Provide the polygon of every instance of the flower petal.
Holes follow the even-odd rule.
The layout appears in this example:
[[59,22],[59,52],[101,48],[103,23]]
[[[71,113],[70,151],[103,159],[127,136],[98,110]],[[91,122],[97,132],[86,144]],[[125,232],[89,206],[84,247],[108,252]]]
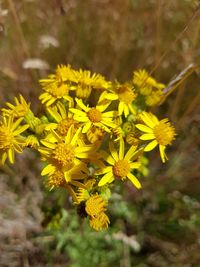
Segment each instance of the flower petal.
[[155,140],[154,140],[148,144],[144,149],[145,153],[146,152],[153,150],[158,144],[159,143]]
[[142,187],[141,184],[137,178],[131,173],[130,172],[127,176],[131,182],[135,185],[136,188],[140,189]]
[[142,134],[144,135],[140,136],[140,140],[150,140],[155,139],[155,135],[152,133],[145,133],[147,134]]
[[151,128],[145,125],[141,124],[136,124],[136,128],[137,128],[141,131],[148,133],[152,133],[153,132]]
[[112,171],[109,172],[102,177],[98,184],[98,186],[102,186],[108,183],[111,183],[114,179]]

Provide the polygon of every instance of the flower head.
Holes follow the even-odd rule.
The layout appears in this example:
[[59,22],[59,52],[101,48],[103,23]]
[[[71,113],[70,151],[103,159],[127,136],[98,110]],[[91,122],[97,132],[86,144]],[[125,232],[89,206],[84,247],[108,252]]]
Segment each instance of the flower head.
[[136,113],[132,104],[134,100],[135,100],[137,95],[133,87],[130,83],[121,84],[117,82],[113,85],[113,89],[112,90],[103,92],[100,99],[117,100],[119,101],[118,110],[119,115],[125,114],[123,115],[126,117],[131,113]]
[[51,130],[49,129],[56,130],[57,134],[59,135],[65,137],[70,127],[73,125],[74,129],[78,129],[79,126],[77,121],[74,120],[73,115],[72,113],[68,112],[67,111],[66,107],[60,102],[58,102],[56,106],[52,107],[48,107],[47,110],[48,114],[50,114],[52,118],[57,122],[53,123],[49,123],[46,128],[46,130]]
[[145,141],[147,140],[151,140],[151,141],[144,149],[144,151],[150,151],[156,147],[158,144],[159,146],[160,153],[161,157],[163,163],[164,162],[168,159],[165,153],[165,150],[167,145],[171,145],[172,142],[175,138],[175,132],[174,128],[168,120],[169,119],[164,119],[160,121],[158,120],[156,116],[151,113],[143,112],[140,115],[141,120],[145,123],[143,124],[137,124],[136,127],[144,133],[140,138],[140,139]]
[[96,194],[90,196],[87,200],[85,204],[85,210],[89,217],[90,221],[90,226],[97,231],[99,231],[103,229],[108,227],[108,225],[110,222],[108,217],[105,212],[107,207],[107,203],[102,196],[96,193]]
[[22,153],[23,149],[22,149],[25,144],[24,138],[20,135],[29,127],[26,123],[26,125],[20,125],[24,118],[20,118],[15,121],[13,121],[13,117],[8,116],[10,117],[3,117],[1,122],[0,120],[0,153],[2,164],[4,164],[8,156],[10,163],[14,163],[14,152],[21,153]]
[[108,88],[108,83],[102,75],[94,73],[95,74],[91,74],[91,72],[87,70],[84,71],[80,69],[79,71],[76,71],[76,76],[77,82],[76,80],[77,85],[75,93],[78,98],[83,98],[81,99],[87,98],[90,96],[92,88],[93,89],[104,89]]
[[[81,129],[77,130],[75,134],[74,126],[71,126],[66,135],[63,140],[63,138],[54,132],[53,133],[54,139],[48,140],[40,140],[44,147],[40,147],[39,150],[44,160],[48,162],[47,166],[42,170],[42,175],[50,175],[54,173],[58,169],[64,171],[65,179],[68,180],[68,175],[70,180],[71,179],[69,175],[72,168],[76,167],[83,171],[87,173],[88,171],[85,163],[79,160],[90,158],[90,154],[95,150],[92,146],[83,146],[79,141],[79,136]],[[79,175],[80,179],[86,176],[84,175]]]
[[98,215],[106,210],[107,203],[106,202],[100,195],[96,194],[94,195],[92,195],[86,202],[86,208],[85,208],[88,215],[92,216],[90,217],[94,217],[98,216]]
[[110,151],[110,155],[106,152],[102,151],[102,157],[104,158],[108,165],[103,168],[102,168],[95,173],[98,175],[103,174],[103,176],[100,180],[98,185],[101,186],[105,185],[105,184],[113,182],[115,179],[119,179],[124,180],[127,178],[139,189],[141,188],[141,185],[137,178],[132,174],[132,169],[137,169],[141,166],[139,161],[135,161],[135,159],[137,159],[141,152],[141,150],[135,150],[138,148],[135,146],[131,146],[127,153],[125,154],[124,142],[122,138],[120,141],[119,154],[117,151],[114,147],[113,143],[111,141],[109,145]]
[[19,100],[16,96],[14,99],[15,101],[15,105],[12,104],[8,102],[6,104],[8,108],[9,109],[3,108],[2,110],[3,116],[13,116],[13,118],[17,118],[24,117],[28,112],[30,108],[30,103],[27,103],[26,101],[20,93],[19,98]]
[[158,90],[162,90],[165,86],[166,85],[157,82],[154,78],[149,75],[147,71],[143,69],[144,70],[139,70],[134,72],[133,75],[133,84],[138,88],[140,93],[143,95],[150,95],[153,89],[155,88]]
[[74,118],[76,121],[84,123],[83,127],[82,132],[85,133],[94,126],[101,128],[107,132],[108,132],[112,131],[109,129],[117,127],[116,126],[113,122],[113,118],[115,115],[115,111],[112,111],[104,112],[108,106],[109,106],[110,102],[98,102],[96,106],[94,107],[89,107],[84,104],[82,100],[76,98],[77,105],[83,110],[81,110],[73,108],[69,108],[70,112],[75,113]]

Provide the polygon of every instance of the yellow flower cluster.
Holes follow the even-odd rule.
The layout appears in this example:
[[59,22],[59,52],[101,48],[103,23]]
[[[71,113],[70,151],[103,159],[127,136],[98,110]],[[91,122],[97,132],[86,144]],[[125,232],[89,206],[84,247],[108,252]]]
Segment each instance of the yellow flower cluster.
[[39,98],[45,112],[40,118],[34,115],[29,105],[21,95],[14,99],[16,104],[6,103],[7,108],[2,108],[2,117],[0,123],[0,155],[1,163],[5,164],[7,157],[10,163],[14,163],[14,154],[22,152],[26,146],[38,151],[44,164],[41,175],[46,177],[45,184],[50,189],[61,187],[67,190],[72,199],[74,204],[89,220],[90,226],[97,231],[108,227],[110,221],[106,212],[111,190],[115,185],[128,180],[138,189],[142,187],[139,178],[148,174],[146,154],[158,145],[162,162],[168,160],[165,151],[167,145],[170,145],[175,137],[175,130],[167,119],[158,120],[156,116],[145,110],[150,106],[158,104],[161,99],[164,85],[159,83],[144,70],[135,71],[132,80],[124,83],[107,81],[102,75],[85,70],[73,70],[70,65],[59,65],[54,74],[50,74],[47,78],[39,80],[43,91]]

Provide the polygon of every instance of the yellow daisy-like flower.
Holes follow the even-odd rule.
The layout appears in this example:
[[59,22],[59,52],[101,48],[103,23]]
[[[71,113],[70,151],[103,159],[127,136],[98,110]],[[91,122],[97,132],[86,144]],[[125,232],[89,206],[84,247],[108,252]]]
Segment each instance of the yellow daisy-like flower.
[[54,85],[58,87],[63,84],[67,84],[69,89],[69,87],[73,82],[77,82],[76,76],[75,75],[76,71],[72,69],[70,65],[64,66],[66,65],[58,65],[56,70],[55,74],[51,74],[47,76],[49,77],[45,79],[40,79],[39,82],[41,85],[43,89],[48,91],[48,88]]
[[73,105],[73,99],[67,94],[69,94],[69,90],[73,89],[73,83],[78,80],[76,80],[75,76],[75,72],[71,67],[70,65],[66,66],[61,65],[57,67],[56,74],[53,74],[49,75],[47,79],[43,79],[39,80],[40,83],[45,93],[41,94],[39,98],[41,100],[42,104],[46,104],[46,106],[49,106],[53,104],[59,99],[64,99],[68,101],[71,106]]
[[143,124],[137,124],[136,127],[144,133],[140,138],[140,139],[145,141],[148,140],[152,140],[144,149],[144,151],[150,151],[156,147],[158,144],[159,146],[160,153],[161,157],[163,163],[164,162],[168,159],[165,153],[165,150],[167,145],[171,145],[172,142],[175,138],[175,132],[174,128],[168,120],[169,119],[164,119],[160,121],[158,120],[156,116],[151,113],[143,112],[140,115],[141,120],[145,123]]
[[81,166],[81,170],[88,172],[86,165],[82,163],[79,159],[86,159],[90,157],[90,153],[94,151],[94,148],[91,146],[79,146],[78,140],[81,129],[77,130],[74,134],[74,129],[72,125],[63,140],[59,135],[53,132],[54,138],[57,142],[45,140],[41,140],[41,143],[45,146],[38,149],[41,154],[49,163],[43,170],[41,174],[44,175],[50,175],[54,173],[58,169],[62,169],[64,173],[66,181],[67,179],[68,171],[75,166]]
[[73,125],[76,130],[78,127],[78,122],[76,122],[73,118],[73,117],[72,113],[68,112],[67,111],[65,106],[60,102],[58,102],[56,106],[52,107],[53,108],[49,107],[48,106],[47,111],[52,117],[56,122],[57,123],[49,123],[46,128],[46,130],[51,130],[49,129],[56,130],[56,132],[61,136],[65,136],[67,133],[70,127]]
[[160,83],[157,82],[154,78],[149,75],[147,71],[143,69],[144,70],[139,70],[134,72],[133,75],[133,84],[137,86],[139,90],[139,92],[143,95],[150,95],[152,91],[153,88],[157,88],[158,90],[162,90],[165,86],[164,84]]
[[62,65],[58,65],[56,71],[55,80],[59,82],[69,82],[70,85],[76,82],[77,82],[76,71],[72,69],[70,65],[68,64],[67,66],[60,64]]
[[20,134],[27,130],[29,126],[27,124],[22,126],[20,125],[24,118],[20,118],[15,121],[13,121],[13,117],[3,117],[1,122],[0,123],[0,155],[2,163],[3,165],[8,157],[10,163],[14,163],[14,154],[15,150],[18,153],[22,153],[22,149],[25,144],[24,139]]
[[98,215],[106,210],[107,203],[100,195],[96,194],[94,195],[93,195],[86,201],[85,208],[86,211],[89,216],[94,217],[98,216]]
[[[85,185],[78,180],[82,180],[87,176],[86,174],[82,172],[82,167],[85,168],[84,164],[82,163],[78,164],[80,165],[75,166],[68,170],[63,172],[63,170],[58,168],[54,169],[54,172],[48,175],[48,178],[46,182],[47,187],[51,188],[49,189],[51,190],[56,187],[66,187],[67,185],[71,185],[76,186],[76,187],[85,189]],[[76,196],[75,192],[74,193]],[[77,202],[77,197],[76,200]]]
[[70,106],[74,105],[73,104],[73,99],[68,95],[69,87],[68,85],[64,84],[59,85],[53,84],[44,89],[46,92],[41,94],[39,98],[41,100],[42,104],[46,104],[46,106],[49,106],[53,104],[58,100],[60,99],[64,99],[68,101]]
[[90,96],[92,88],[93,89],[107,89],[109,84],[102,75],[94,73],[95,74],[90,74],[92,73],[88,70],[83,71],[83,70],[79,69],[81,70],[77,71],[76,72],[77,85],[75,93],[77,97],[80,98],[87,98]]
[[3,116],[13,116],[13,118],[17,118],[24,117],[28,112],[30,108],[30,103],[27,103],[21,94],[19,96],[19,100],[16,96],[14,99],[15,103],[15,105],[12,104],[8,102],[5,104],[7,105],[9,109],[3,108],[2,110]]
[[78,109],[73,108],[69,108],[70,112],[75,113],[74,118],[76,121],[84,123],[83,126],[82,133],[86,133],[91,127],[95,126],[101,128],[107,132],[111,132],[110,128],[115,128],[116,124],[113,123],[113,119],[115,115],[116,111],[112,111],[104,112],[109,105],[111,103],[105,102],[107,103],[99,102],[98,102],[96,107],[89,107],[84,104],[82,100],[76,98],[77,105],[82,109],[82,111]]
[[109,223],[110,223],[108,216],[103,212],[101,213],[97,216],[96,217],[92,217],[90,220],[90,227],[97,231],[100,231],[106,228],[108,228]]
[[162,92],[158,91],[152,91],[150,95],[146,96],[145,101],[146,105],[149,106],[154,106],[158,104],[161,100],[163,96]]
[[117,100],[119,101],[118,111],[119,115],[125,114],[124,115],[126,118],[130,113],[135,113],[135,111],[132,104],[135,99],[137,95],[134,90],[132,85],[128,83],[122,84],[116,83],[114,86],[114,90],[113,90],[109,92],[107,91],[103,92],[100,99]]
[[127,153],[125,154],[124,139],[120,139],[119,154],[117,151],[114,147],[113,143],[111,142],[109,143],[110,155],[106,152],[102,151],[102,156],[109,165],[103,168],[102,168],[96,172],[97,175],[104,174],[100,181],[99,180],[98,186],[102,186],[108,183],[110,183],[114,181],[114,179],[118,179],[125,180],[127,177],[139,190],[141,187],[141,185],[137,178],[133,175],[131,171],[134,169],[138,169],[140,166],[140,162],[138,161],[132,161],[138,158],[141,152],[141,150],[135,150],[138,148],[135,146],[131,146]]

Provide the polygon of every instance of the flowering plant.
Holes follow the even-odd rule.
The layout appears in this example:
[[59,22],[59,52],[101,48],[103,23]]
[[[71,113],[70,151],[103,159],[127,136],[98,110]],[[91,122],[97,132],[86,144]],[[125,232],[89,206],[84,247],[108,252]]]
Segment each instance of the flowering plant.
[[2,116],[0,124],[0,157],[3,165],[7,160],[14,164],[14,154],[23,152],[24,148],[29,147],[39,152],[44,165],[41,175],[46,177],[45,184],[50,190],[59,187],[65,188],[72,198],[73,202],[81,212],[81,216],[87,216],[91,227],[96,230],[107,228],[110,222],[106,212],[109,198],[116,183],[130,181],[137,189],[141,189],[140,177],[148,172],[145,154],[158,146],[162,162],[168,160],[165,151],[166,147],[171,144],[175,136],[175,129],[167,119],[160,120],[154,115],[146,110],[161,103],[164,97],[163,90],[165,86],[159,83],[144,70],[135,71],[131,80],[125,83],[107,81],[101,74],[93,74],[89,71],[77,70],[72,69],[70,65],[59,65],[54,74],[50,74],[47,78],[39,80],[43,91],[39,98],[46,112],[40,117],[36,117],[23,96],[15,97],[15,104],[6,103],[7,107],[2,109]]

